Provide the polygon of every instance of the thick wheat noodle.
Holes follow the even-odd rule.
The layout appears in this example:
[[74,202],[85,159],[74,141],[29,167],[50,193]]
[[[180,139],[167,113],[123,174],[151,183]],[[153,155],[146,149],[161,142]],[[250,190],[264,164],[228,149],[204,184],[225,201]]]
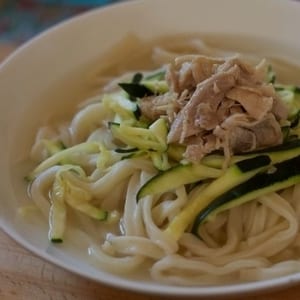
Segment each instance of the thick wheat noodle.
[[56,173],[60,168],[59,166],[55,166],[53,167],[48,169],[39,176],[33,182],[30,189],[30,194],[35,203],[45,216],[47,217],[49,216],[50,204],[49,200],[47,198],[47,191],[52,183],[54,179]]
[[103,108],[104,104],[100,103],[92,103],[79,111],[76,115],[72,121],[70,125],[70,132],[72,139],[72,143],[75,144],[79,143],[87,139],[87,133],[91,132],[97,128],[102,126],[101,121],[107,118],[107,111]]
[[276,233],[281,231],[287,228],[287,224],[285,221],[281,221],[272,227],[254,236],[250,236],[246,241],[241,243],[240,245],[240,249],[245,249],[251,246],[254,246],[259,244],[262,243],[276,234]]
[[300,261],[298,260],[288,260],[290,261],[285,261],[278,263],[275,264],[269,267],[264,267],[260,268],[250,269],[241,270],[241,277],[242,279],[247,281],[256,280],[262,280],[269,279],[290,274],[291,273],[295,273],[300,271]]
[[115,236],[111,235],[107,237],[107,241],[112,245],[115,251],[121,254],[126,255],[140,255],[152,258],[158,260],[162,258],[165,254],[163,250],[156,244],[152,241],[146,237],[141,237],[126,235],[128,236]]
[[[299,222],[300,218],[300,185],[296,185],[280,194],[274,193],[264,196],[220,214],[202,226],[199,231],[201,239],[186,231],[178,241],[173,240],[164,230],[167,225],[189,200],[194,192],[199,192],[205,185],[195,189],[188,194],[184,187],[178,187],[162,197],[147,196],[137,201],[136,196],[140,186],[157,173],[148,158],[139,157],[127,160],[121,160],[108,169],[103,170],[97,167],[97,154],[90,154],[83,157],[77,156],[77,164],[83,168],[91,171],[88,180],[67,172],[65,177],[73,184],[91,193],[94,198],[92,202],[113,209],[121,209],[122,217],[117,226],[102,225],[84,217],[80,225],[73,216],[67,227],[67,240],[74,244],[88,248],[92,263],[114,273],[128,274],[132,272],[149,273],[153,279],[163,283],[185,285],[220,284],[253,280],[261,280],[300,271],[299,258],[296,254],[300,246]],[[114,50],[106,53],[90,72],[89,76],[94,85],[105,84],[101,94],[88,99],[82,104],[70,123],[56,126],[46,126],[41,128],[31,151],[32,159],[41,160],[46,158],[42,139],[59,139],[68,147],[84,141],[96,141],[110,148],[115,145],[111,135],[107,133],[107,121],[114,121],[103,104],[99,102],[103,94],[114,91],[120,78],[130,78],[136,70],[156,69],[181,54],[199,53],[221,57],[229,53],[209,46],[196,37],[190,38],[160,40],[154,47],[151,43],[146,43],[134,36],[129,36],[119,43]],[[30,196],[46,217],[48,217],[50,206],[49,191],[56,174],[62,166],[53,166],[39,174],[30,187]],[[101,237],[102,244],[97,243]],[[120,190],[112,192],[116,187]],[[95,241],[94,236],[100,237]]]
[[[166,281],[166,277],[168,273],[172,275],[169,276],[172,277],[172,283],[181,284],[191,284],[199,281],[198,276],[200,276],[205,282],[205,277],[208,275],[220,276],[234,273],[244,268],[259,268],[268,266],[269,262],[263,258],[243,259],[237,260],[230,262],[225,265],[221,266],[215,266],[214,264],[203,261],[198,260],[189,258],[185,258],[181,256],[177,255],[169,255],[159,261],[155,263],[151,271],[152,276],[157,280]],[[179,274],[183,272],[187,274],[187,278],[183,278]],[[177,274],[177,278],[175,277]]]
[[136,213],[136,209],[137,203],[135,195],[136,195],[137,187],[139,183],[139,179],[140,175],[137,171],[132,176],[128,184],[128,186],[125,201],[123,217],[123,222],[122,222],[124,229],[124,233],[127,235],[139,235],[138,233],[143,226],[141,215]]
[[[236,209],[232,209],[229,213],[227,223],[226,233],[227,237],[226,242],[222,245],[218,247],[208,247],[204,240],[202,243],[198,238],[191,237],[187,240],[183,237],[180,241],[180,243],[185,246],[194,253],[192,250],[198,251],[194,254],[196,254],[202,257],[214,257],[221,256],[232,253],[237,247],[240,238],[239,235],[239,229],[240,223],[238,222],[240,218],[239,217],[235,218],[237,216]],[[193,242],[197,244],[197,246],[193,246]],[[187,244],[191,241],[191,245]],[[201,246],[199,245],[201,242]],[[201,235],[201,230],[200,233]]]
[[146,231],[149,238],[154,241],[167,253],[173,253],[177,251],[178,250],[178,246],[176,242],[175,242],[162,230],[153,222],[151,211],[152,205],[152,201],[151,197],[144,197],[144,198],[140,200],[140,201],[142,208],[143,214],[143,218],[145,225]]
[[126,178],[128,178],[137,170],[143,169],[148,170],[152,170],[153,167],[151,166],[150,162],[136,158],[138,159],[126,160],[122,160],[118,162],[102,177],[98,180],[89,184],[88,189],[97,197],[102,197],[108,194],[113,188],[117,186],[119,182]]
[[89,252],[93,259],[94,259],[94,263],[95,265],[99,265],[103,268],[110,271],[110,272],[119,273],[129,273],[139,267],[145,260],[145,256],[142,255],[138,256],[135,255],[133,256],[130,255],[121,257],[112,257],[114,256],[108,254],[101,249],[96,245],[93,245],[89,247]]
[[167,219],[169,220],[168,221],[174,217],[186,203],[187,201],[187,195],[185,190],[184,187],[180,187],[175,191],[176,199],[165,200],[155,206],[154,204],[152,211],[153,220],[154,220],[156,224],[161,225]]
[[267,258],[272,256],[278,253],[285,248],[289,246],[295,237],[298,231],[298,221],[297,217],[294,213],[290,211],[290,207],[287,201],[282,198],[277,194],[273,194],[266,196],[262,197],[262,202],[271,208],[275,211],[285,219],[287,223],[286,228],[277,232],[273,235],[269,237],[269,239],[265,240],[258,244],[254,245],[250,245],[246,250],[238,251],[229,256],[220,257],[216,258],[216,262],[226,262],[231,261],[237,259],[253,257],[258,256],[262,256]]

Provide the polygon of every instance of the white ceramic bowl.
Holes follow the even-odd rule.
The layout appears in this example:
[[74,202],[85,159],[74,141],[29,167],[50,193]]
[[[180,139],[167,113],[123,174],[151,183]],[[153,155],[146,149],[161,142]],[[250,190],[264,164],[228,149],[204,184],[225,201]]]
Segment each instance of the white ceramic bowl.
[[[80,253],[71,249],[55,248],[49,245],[46,237],[47,225],[42,219],[28,224],[16,216],[17,208],[24,198],[26,191],[21,183],[23,174],[17,163],[26,157],[35,131],[47,114],[49,108],[58,112],[60,106],[73,105],[64,101],[72,88],[82,85],[86,78],[76,71],[94,61],[129,32],[133,32],[139,36],[148,39],[161,35],[183,33],[211,33],[237,35],[258,41],[248,44],[249,51],[257,51],[263,55],[278,55],[300,64],[300,3],[281,0],[253,0],[249,1],[233,0],[222,1],[214,0],[148,0],[126,2],[87,13],[63,23],[49,30],[30,41],[16,51],[0,67],[0,135],[1,139],[0,156],[0,214],[1,228],[24,246],[47,260],[78,274],[106,284],[137,291],[167,295],[208,296],[229,295],[254,292],[279,288],[300,282],[300,273],[266,281],[225,286],[203,287],[192,287],[166,286],[153,282],[145,282],[124,279],[93,267],[85,261]],[[66,88],[61,90],[62,84]]]

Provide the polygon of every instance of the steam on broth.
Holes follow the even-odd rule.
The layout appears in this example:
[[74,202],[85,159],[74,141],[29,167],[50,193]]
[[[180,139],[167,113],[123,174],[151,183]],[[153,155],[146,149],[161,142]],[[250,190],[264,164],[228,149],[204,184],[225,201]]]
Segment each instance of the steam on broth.
[[[297,165],[299,158],[298,106],[289,106],[300,93],[295,79],[300,68],[276,57],[266,57],[255,53],[251,42],[241,44],[235,37],[207,36],[191,36],[164,38],[146,43],[135,36],[128,36],[97,62],[92,62],[85,74],[89,81],[86,92],[90,97],[84,98],[68,121],[53,120],[39,128],[31,153],[31,159],[36,161],[36,168],[26,176],[29,183],[29,197],[39,208],[49,223],[49,238],[53,243],[80,244],[89,249],[91,263],[111,272],[129,276],[143,273],[145,277],[167,284],[192,285],[216,284],[258,280],[284,275],[300,270],[299,257],[299,207],[298,200],[300,173],[296,167],[289,173],[283,173],[287,166]],[[189,134],[187,108],[196,97],[199,102],[191,111],[198,110],[200,102],[204,103],[205,97],[217,102],[215,113],[219,116],[217,123],[205,129],[202,125]],[[217,135],[215,128],[224,129],[229,119],[237,114],[249,123],[239,123],[238,128],[247,132],[256,141],[242,149],[233,145],[233,136]],[[251,93],[251,100],[256,95],[265,106],[260,109],[259,115],[253,115],[238,94]],[[259,136],[264,130],[261,124],[267,124],[268,129],[277,134],[269,144],[259,143]],[[220,78],[225,74],[231,76],[224,87]],[[199,100],[201,94],[209,87],[212,92]],[[149,115],[149,104],[152,100],[155,114]],[[219,114],[222,105],[228,107],[222,118]],[[180,135],[172,134],[181,122]],[[203,68],[196,77],[195,64]],[[215,146],[207,151],[208,140]],[[203,146],[199,155],[199,142]],[[194,154],[197,146],[198,156]],[[188,151],[191,144],[193,151]]]

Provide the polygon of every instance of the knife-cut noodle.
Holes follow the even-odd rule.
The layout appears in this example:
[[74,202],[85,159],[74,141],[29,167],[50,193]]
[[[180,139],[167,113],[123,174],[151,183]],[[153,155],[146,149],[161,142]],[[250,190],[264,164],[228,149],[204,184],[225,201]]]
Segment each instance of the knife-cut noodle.
[[[299,113],[276,111],[281,104],[285,110],[284,97],[298,97],[299,88],[275,83],[275,78],[264,79],[263,75],[272,75],[265,60],[260,63],[255,55],[238,56],[231,52],[212,47],[195,37],[159,41],[154,46],[131,36],[120,43],[104,60],[92,79],[103,89],[95,96],[85,100],[69,123],[46,124],[39,129],[30,157],[40,163],[27,177],[30,182],[29,195],[49,222],[49,239],[54,243],[77,243],[85,246],[93,264],[110,272],[130,276],[142,272],[157,282],[189,286],[233,283],[268,279],[300,271],[300,236],[299,231],[300,209],[300,164],[294,168],[293,174],[287,173],[276,182],[277,174],[287,161],[298,159],[297,147],[283,158],[268,150],[285,143],[297,141]],[[269,159],[264,164],[245,170],[240,168],[239,160],[246,161],[251,156]],[[244,103],[248,96],[254,101],[264,102],[258,114]],[[225,205],[215,200],[227,196],[237,187],[243,188]],[[239,174],[232,185],[224,176],[233,168],[238,169]],[[255,130],[263,131],[263,123],[276,134],[272,141],[267,131],[262,139]],[[266,185],[251,189],[252,180],[266,180]],[[242,130],[247,136],[247,142],[238,140],[237,136]],[[238,126],[232,130],[231,118],[237,118]],[[214,115],[204,115],[216,103]],[[216,189],[210,189],[212,182],[219,182]],[[189,170],[192,165],[206,169]],[[224,75],[232,77],[222,84]],[[197,121],[188,119],[196,114]],[[197,105],[189,110],[193,100]],[[204,97],[210,101],[204,105]],[[202,64],[201,73],[197,68]],[[273,63],[275,71],[278,63]],[[288,127],[288,134],[283,133]]]

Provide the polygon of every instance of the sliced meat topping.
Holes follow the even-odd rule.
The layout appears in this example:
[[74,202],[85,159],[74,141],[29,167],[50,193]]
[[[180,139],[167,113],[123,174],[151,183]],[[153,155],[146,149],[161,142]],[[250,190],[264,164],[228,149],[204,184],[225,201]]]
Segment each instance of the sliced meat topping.
[[282,137],[280,122],[287,119],[287,109],[277,96],[273,86],[265,82],[265,61],[254,67],[236,57],[225,59],[209,59],[201,56],[197,57],[193,56],[185,59],[178,59],[174,67],[177,71],[169,79],[173,78],[177,83],[172,85],[180,95],[183,88],[190,91],[191,97],[177,114],[170,127],[168,138],[168,143],[179,143],[187,146],[185,156],[190,161],[199,161],[204,155],[218,149],[222,149],[227,157],[235,153],[245,152],[282,143]]
[[187,89],[188,90],[193,90],[198,83],[210,77],[215,71],[215,69],[219,64],[224,62],[224,59],[205,57],[207,56],[195,55],[185,55],[179,57],[175,59],[174,63],[170,65],[167,71],[166,77],[172,92],[180,93]]
[[264,95],[261,90],[253,87],[236,86],[227,93],[226,96],[228,98],[234,100],[240,104],[250,116],[257,120],[262,119],[266,114],[272,110],[273,104],[273,98]]
[[259,121],[254,120],[248,114],[242,113],[244,114],[234,114],[229,117],[219,126],[213,132],[222,145],[228,145],[230,154],[246,152],[271,146],[282,143],[282,135],[280,126],[272,113],[267,114]]
[[[199,113],[198,106],[202,103],[206,103],[206,110],[210,109],[212,111],[216,113],[217,112],[217,108],[224,97],[226,92],[230,90],[235,84],[236,78],[238,75],[238,67],[233,66],[225,72],[220,72],[215,74],[198,84],[193,94],[188,102],[178,114],[172,124],[168,137],[168,142],[178,142],[182,143],[184,139],[197,133],[200,129],[204,129],[216,126],[207,122],[207,118]],[[218,93],[215,92],[215,86],[218,86]],[[206,124],[204,127],[200,127],[202,123]],[[203,123],[202,120],[206,120]]]
[[253,125],[248,127],[252,131],[253,131],[256,137],[257,148],[263,148],[275,145],[280,144],[283,142],[283,137],[280,125],[275,118],[275,116],[271,113],[269,113],[259,122]]
[[149,97],[141,100],[140,106],[143,114],[152,121],[163,115],[169,120],[170,128],[167,139],[169,143],[178,143],[186,146],[185,158],[193,162],[197,162],[205,155],[215,150],[223,150],[225,158],[229,158],[232,154],[246,152],[282,143],[283,138],[280,125],[287,119],[287,109],[277,95],[273,85],[265,82],[267,69],[265,60],[254,66],[237,57],[225,58],[212,58],[200,55],[186,55],[177,58],[169,65],[166,75],[166,79],[169,86],[169,92],[163,95]]
[[155,96],[148,96],[140,99],[139,103],[139,107],[143,116],[144,116],[151,121],[155,121],[157,119],[161,116],[166,116],[171,124],[179,111],[185,106],[187,102],[190,98],[190,93],[186,90],[179,96],[175,93],[166,93],[161,95]]

